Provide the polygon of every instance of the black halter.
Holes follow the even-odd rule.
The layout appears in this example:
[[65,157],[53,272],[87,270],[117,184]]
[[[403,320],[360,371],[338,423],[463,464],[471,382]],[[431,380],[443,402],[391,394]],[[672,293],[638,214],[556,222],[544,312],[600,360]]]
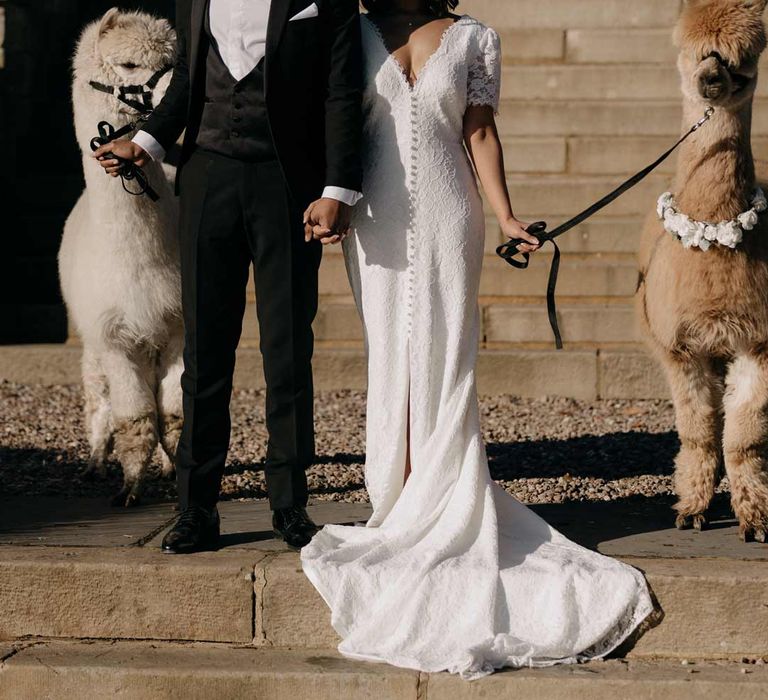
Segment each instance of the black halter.
[[[157,71],[143,84],[111,86],[100,83],[96,81],[89,81],[90,86],[99,91],[112,95],[117,99],[138,112],[139,116],[135,122],[130,122],[117,131],[109,122],[103,121],[99,122],[98,127],[99,135],[91,139],[90,146],[93,151],[104,145],[124,136],[139,127],[148,117],[154,108],[153,99],[154,90],[162,76],[173,68],[169,65]],[[154,202],[160,198],[151,186],[142,168],[135,165],[131,162],[120,158],[109,152],[105,157],[113,158],[119,161],[121,168],[119,172],[123,188],[128,194],[139,196],[145,194]],[[139,186],[139,190],[134,192],[126,187],[126,181],[136,180]],[[138,99],[132,99],[129,95],[135,95]]]
[[120,101],[136,110],[143,115],[153,111],[153,92],[159,81],[173,66],[169,65],[157,71],[143,84],[125,85],[108,85],[94,81],[89,81],[90,86],[97,90],[114,96]]

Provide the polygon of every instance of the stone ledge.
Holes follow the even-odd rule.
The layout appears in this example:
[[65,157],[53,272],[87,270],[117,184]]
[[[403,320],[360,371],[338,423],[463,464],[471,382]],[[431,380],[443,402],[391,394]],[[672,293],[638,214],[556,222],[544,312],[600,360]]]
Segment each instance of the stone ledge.
[[[568,349],[564,351],[526,349],[513,346],[505,348],[481,350],[478,357],[477,378],[479,393],[487,395],[510,394],[528,397],[561,396],[590,400],[598,398],[626,399],[667,398],[668,394],[664,377],[649,355],[640,350]],[[80,347],[73,345],[0,346],[0,380],[45,385],[80,383]],[[325,347],[315,352],[315,385],[317,390],[365,390],[367,382],[366,358],[362,349]],[[242,347],[239,351],[234,383],[239,388],[264,388],[261,354],[256,348]]]
[[89,638],[185,639],[250,643],[253,638],[253,566],[263,558],[264,553],[221,552],[173,558],[154,549],[128,548],[117,550],[108,548],[0,547],[0,640],[25,636],[43,636]]
[[[153,548],[0,547],[0,639],[51,637],[78,639],[131,639],[227,642],[262,648],[329,649],[339,644],[326,605],[304,575],[297,554],[272,548],[266,542],[264,548],[232,549],[183,557],[170,557]],[[765,592],[768,588],[768,570],[763,559],[740,560],[736,545],[723,551],[724,540],[709,558],[696,555],[682,534],[665,541],[680,543],[678,556],[690,551],[689,558],[663,558],[667,552],[641,557],[642,543],[618,538],[599,548],[643,570],[663,612],[663,619],[626,651],[628,658],[681,658],[736,659],[768,655],[768,608],[765,604]],[[5,644],[3,656],[13,656],[13,645]],[[721,540],[716,531],[706,539],[711,543]],[[646,540],[645,546],[662,546]]]
[[[718,658],[739,658],[751,655],[768,655],[768,639],[763,632],[768,626],[768,609],[762,602],[768,582],[768,566],[758,561],[659,559],[625,558],[627,562],[643,570],[665,614],[661,624],[647,631],[629,652],[629,657]],[[268,644],[294,648],[337,645],[339,640],[331,626],[327,607],[301,570],[297,555],[283,554],[267,561],[264,576],[268,582],[264,591],[265,610],[264,638]]]
[[351,661],[330,650],[315,651],[257,650],[209,644],[87,643],[42,641],[19,652],[0,668],[0,700],[29,700],[119,696],[139,700],[162,698],[234,698],[256,697],[262,700],[330,700],[368,698],[379,700],[461,700],[515,698],[530,700],[644,700],[719,700],[728,697],[750,700],[764,699],[768,690],[768,668],[729,663],[698,663],[688,667],[675,662],[617,661],[594,662],[586,665],[507,671],[470,683],[445,673],[423,674],[386,665]]

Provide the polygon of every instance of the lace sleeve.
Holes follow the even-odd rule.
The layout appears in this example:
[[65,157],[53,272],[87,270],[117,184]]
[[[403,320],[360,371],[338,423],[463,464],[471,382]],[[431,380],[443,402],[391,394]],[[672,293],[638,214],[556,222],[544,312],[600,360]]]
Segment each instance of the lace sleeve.
[[486,28],[481,35],[477,52],[471,61],[468,74],[468,105],[491,106],[497,113],[499,105],[501,73],[501,52],[499,35],[492,29]]

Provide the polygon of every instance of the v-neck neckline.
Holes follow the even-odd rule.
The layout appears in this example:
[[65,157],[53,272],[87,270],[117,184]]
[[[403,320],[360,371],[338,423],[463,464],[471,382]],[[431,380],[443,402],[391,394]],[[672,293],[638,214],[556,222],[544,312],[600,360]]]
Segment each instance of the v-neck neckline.
[[414,92],[422,81],[425,72],[433,61],[441,53],[444,46],[449,35],[455,27],[461,23],[468,15],[462,15],[457,19],[442,32],[439,42],[437,46],[424,63],[421,69],[413,82],[409,79],[409,75],[404,66],[394,52],[390,51],[381,29],[377,23],[364,14],[365,19],[371,27],[379,42],[383,50],[387,55],[387,60],[393,64],[409,91]]

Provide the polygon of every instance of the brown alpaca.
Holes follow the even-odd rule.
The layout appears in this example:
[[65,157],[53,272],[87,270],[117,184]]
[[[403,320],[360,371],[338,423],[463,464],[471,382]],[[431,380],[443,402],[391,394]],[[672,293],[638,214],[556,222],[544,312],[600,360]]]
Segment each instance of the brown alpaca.
[[[701,528],[723,466],[730,482],[732,506],[740,524],[740,537],[765,542],[768,524],[768,212],[762,212],[754,228],[743,232],[743,241],[734,248],[714,243],[709,249],[685,248],[655,215],[647,221],[642,237],[637,301],[642,325],[651,347],[666,371],[674,402],[681,448],[676,460],[677,528]],[[714,223],[732,220],[749,209],[751,196],[757,184],[750,142],[752,103],[757,75],[757,61],[767,42],[762,16],[767,0],[690,0],[685,3],[675,33],[684,100],[683,121],[686,128],[698,120],[709,106],[715,109],[711,119],[682,145],[673,189],[678,211],[697,221]]]

